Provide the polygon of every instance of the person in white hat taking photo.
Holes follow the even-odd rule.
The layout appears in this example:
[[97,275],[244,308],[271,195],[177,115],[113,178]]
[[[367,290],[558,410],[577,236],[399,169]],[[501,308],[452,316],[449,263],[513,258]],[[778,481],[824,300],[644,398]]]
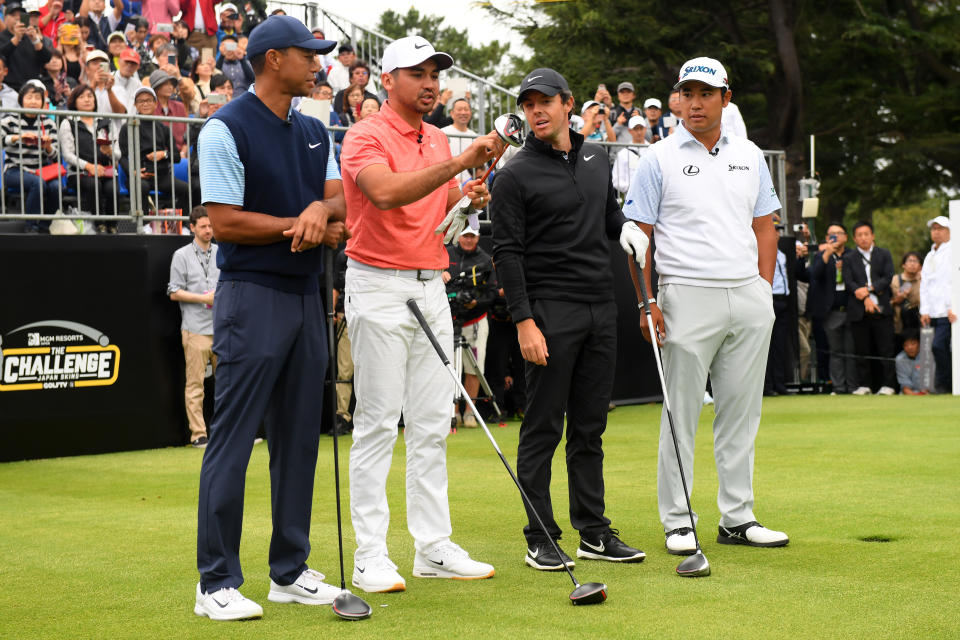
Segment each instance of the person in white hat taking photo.
[[[486,186],[475,179],[465,184],[462,193],[455,176],[488,162],[503,145],[493,132],[476,139],[454,158],[445,134],[421,119],[433,110],[439,93],[438,72],[454,64],[449,54],[438,52],[422,36],[399,38],[385,49],[381,63],[381,82],[388,96],[380,111],[355,124],[345,137],[341,158],[350,236],[346,246],[345,311],[355,367],[354,382],[357,397],[350,462],[351,516],[357,539],[352,585],[369,592],[403,591],[407,584],[389,555],[386,540],[390,517],[386,485],[402,412],[407,459],[406,477],[407,523],[415,544],[413,575],[424,578],[482,579],[494,576],[493,566],[474,560],[454,542],[447,493],[446,438],[449,433],[454,385],[405,301],[415,299],[447,354],[453,352],[453,329],[442,273],[450,261],[437,227],[465,193],[477,210],[490,201]],[[462,230],[466,218],[447,229],[451,239]]]
[[[688,486],[692,486],[694,442],[708,372],[712,381],[715,400],[714,445],[719,481],[718,504],[720,512],[718,543],[766,547],[787,545],[788,535],[762,527],[755,519],[752,483],[755,439],[760,422],[764,374],[773,320],[772,286],[778,238],[771,215],[781,208],[760,148],[744,138],[729,135],[721,126],[722,109],[731,99],[726,70],[712,58],[695,58],[682,65],[676,87],[680,92],[682,119],[674,134],[652,145],[639,162],[623,211],[648,234],[656,229],[656,266],[659,277],[658,300],[649,300],[663,355],[666,382]],[[661,418],[658,470],[658,505],[669,554],[688,555],[696,550],[666,413]],[[642,275],[651,291],[649,257]],[[644,325],[644,338],[651,339]]]

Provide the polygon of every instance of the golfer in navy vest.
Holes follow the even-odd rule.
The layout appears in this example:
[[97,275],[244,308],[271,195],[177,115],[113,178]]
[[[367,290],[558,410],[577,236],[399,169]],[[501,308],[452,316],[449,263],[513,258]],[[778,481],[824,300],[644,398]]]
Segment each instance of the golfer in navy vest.
[[292,97],[309,95],[320,67],[317,55],[331,51],[336,42],[316,39],[300,21],[288,16],[273,16],[253,30],[246,53],[256,74],[255,93],[246,92],[213,115],[199,135],[201,194],[220,246],[217,262],[221,272],[214,303],[214,350],[219,360],[214,416],[200,475],[197,561],[200,575],[194,612],[218,620],[262,617],[262,607],[238,593],[243,580],[239,556],[246,470],[260,422],[264,422],[269,446],[273,528],[269,552],[270,601],[283,603],[330,604],[340,589],[322,582],[323,575],[308,568],[310,517],[322,411],[322,383],[328,358],[320,284],[324,245],[336,246],[344,232],[345,209],[340,176],[330,148],[328,132],[320,122],[290,109]]

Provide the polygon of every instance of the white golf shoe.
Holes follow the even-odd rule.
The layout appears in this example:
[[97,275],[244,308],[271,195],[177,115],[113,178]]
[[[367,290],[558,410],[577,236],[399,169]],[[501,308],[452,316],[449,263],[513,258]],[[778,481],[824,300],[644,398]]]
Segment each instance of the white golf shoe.
[[405,591],[405,579],[396,571],[397,567],[386,554],[357,560],[356,559],[352,581],[353,586],[371,593]]
[[778,547],[787,545],[789,541],[787,534],[765,528],[756,521],[752,521],[736,527],[726,527],[720,526],[717,542],[722,544],[743,545],[758,547]]
[[471,559],[468,553],[456,544],[450,541],[445,541],[435,545],[424,553],[417,552],[415,556],[413,573],[415,577],[428,578],[447,578],[465,580],[492,578],[495,572],[493,565]]
[[199,582],[196,591],[196,599],[194,613],[199,616],[206,616],[213,620],[239,620],[261,618],[263,614],[261,606],[245,597],[235,588],[223,588],[212,593],[203,593]]
[[892,396],[896,394],[895,390],[888,386],[883,386],[878,390],[877,395]]
[[665,545],[668,552],[673,555],[693,555],[696,551],[696,542],[693,530],[689,527],[682,527],[666,532]]
[[322,605],[331,604],[340,592],[340,588],[323,582],[325,575],[311,569],[305,569],[293,584],[284,586],[277,584],[271,578],[268,600],[277,603],[299,603],[309,605]]
[[868,387],[862,386],[855,389],[852,393],[852,395],[862,396],[865,395],[871,395],[871,389]]

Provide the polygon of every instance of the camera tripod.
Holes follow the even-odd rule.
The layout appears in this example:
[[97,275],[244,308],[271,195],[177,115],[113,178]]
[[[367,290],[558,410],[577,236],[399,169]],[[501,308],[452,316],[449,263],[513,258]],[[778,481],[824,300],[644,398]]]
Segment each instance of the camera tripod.
[[[502,414],[491,388],[480,368],[469,343],[463,335],[463,324],[454,318],[454,332],[453,367],[459,380],[463,380],[463,372],[464,356],[471,365],[482,389],[488,396],[497,416]],[[457,406],[464,397],[461,386],[457,386],[454,396],[454,402]],[[456,426],[452,425],[451,430],[456,432]]]

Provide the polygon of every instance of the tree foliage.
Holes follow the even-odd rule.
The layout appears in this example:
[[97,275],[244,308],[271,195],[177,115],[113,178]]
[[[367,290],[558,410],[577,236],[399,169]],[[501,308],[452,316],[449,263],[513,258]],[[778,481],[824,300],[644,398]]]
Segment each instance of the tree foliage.
[[467,36],[467,30],[460,30],[447,26],[443,26],[443,17],[422,14],[412,6],[404,16],[389,9],[381,15],[376,29],[385,35],[394,39],[412,35],[420,35],[430,42],[438,51],[445,51],[454,58],[455,64],[468,71],[482,77],[492,78],[510,46],[495,40],[480,46],[471,45]]
[[[852,204],[857,217],[870,220],[875,209],[919,202],[935,192],[960,188],[960,13],[957,1],[866,0],[838,3],[827,0],[725,0],[720,2],[681,4],[664,0],[590,0],[527,5],[499,0],[487,9],[519,31],[533,52],[528,58],[511,57],[511,69],[502,80],[514,86],[529,69],[546,65],[564,73],[579,103],[592,98],[599,82],[611,87],[627,79],[637,87],[638,98],[666,98],[684,60],[704,54],[722,60],[728,71],[734,98],[745,118],[751,138],[762,147],[787,150],[789,201],[796,201],[795,183],[808,169],[808,134],[816,134],[817,170],[821,181],[821,225],[831,218],[841,219]],[[800,208],[792,206],[790,216],[797,216]]]

